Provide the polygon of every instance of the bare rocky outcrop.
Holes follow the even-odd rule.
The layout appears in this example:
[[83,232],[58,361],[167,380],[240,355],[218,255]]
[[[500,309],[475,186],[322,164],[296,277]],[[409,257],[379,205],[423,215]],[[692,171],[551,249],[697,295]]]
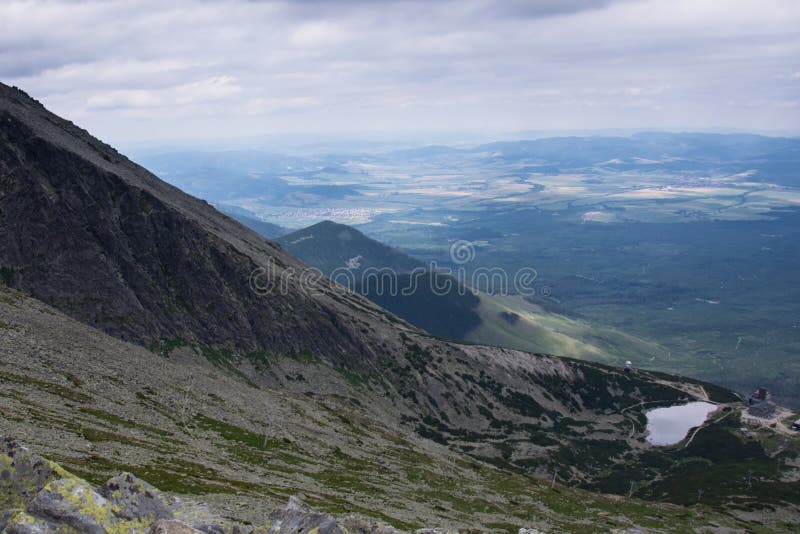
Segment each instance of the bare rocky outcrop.
[[172,518],[173,514],[170,508],[171,502],[153,486],[129,473],[123,473],[108,480],[99,490],[101,494],[118,508],[118,515],[122,518],[129,520],[141,520],[152,521]]
[[4,534],[73,531],[90,534],[104,534],[110,532],[147,532],[154,526],[162,525],[169,532],[180,532],[180,526],[209,534],[245,532],[244,528],[221,518],[203,507],[166,496],[148,483],[128,473],[123,473],[112,478],[99,488],[65,470],[58,465],[35,454],[12,439],[6,438],[0,442],[0,463],[3,467],[0,488],[4,500],[0,509],[0,531]]
[[345,534],[333,516],[326,514],[314,512],[306,505],[296,497],[292,497],[285,508],[274,511],[269,517],[270,523],[269,534],[277,534],[281,532],[307,532],[314,531],[320,534]]
[[98,488],[49,461],[33,453],[13,440],[5,438],[0,446],[0,461],[3,465],[2,494],[5,498],[0,509],[0,534],[33,534],[71,531],[89,534],[124,533],[175,534],[287,534],[292,533],[345,534],[349,532],[370,532],[376,534],[400,534],[399,530],[370,518],[354,515],[338,519],[331,515],[315,511],[296,497],[291,497],[286,506],[270,513],[263,526],[243,525],[224,519],[201,504],[187,503],[177,498],[167,496],[151,485],[129,473],[120,473]]
[[149,534],[203,534],[202,532],[181,521],[175,520],[159,520],[154,522],[149,531]]

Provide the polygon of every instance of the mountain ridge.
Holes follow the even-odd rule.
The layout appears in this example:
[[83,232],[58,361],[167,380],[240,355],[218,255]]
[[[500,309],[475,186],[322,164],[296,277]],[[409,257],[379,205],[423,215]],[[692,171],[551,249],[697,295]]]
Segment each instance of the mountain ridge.
[[[82,292],[77,289],[84,285],[84,293],[96,295],[91,301],[60,303],[62,309],[113,334],[146,345],[162,339],[185,339],[247,351],[270,348],[287,351],[312,349],[321,353],[370,352],[355,333],[332,319],[337,304],[328,296],[347,300],[359,297],[338,294],[336,289],[322,287],[314,299],[296,297],[301,289],[295,280],[287,284],[289,295],[274,294],[269,300],[258,297],[250,288],[249,278],[258,267],[274,266],[278,276],[287,269],[302,270],[304,265],[282,251],[280,247],[213,209],[209,204],[180,192],[75,126],[52,115],[39,104],[26,100],[23,93],[4,87],[0,90],[0,112],[4,149],[0,170],[5,176],[0,203],[4,216],[0,233],[8,245],[0,253],[0,263],[15,285],[50,303]],[[189,265],[194,279],[181,278]],[[66,234],[53,234],[50,228],[57,228]],[[25,221],[36,221],[40,224],[22,226]],[[314,319],[302,320],[304,313]],[[93,262],[105,263],[94,268]]]

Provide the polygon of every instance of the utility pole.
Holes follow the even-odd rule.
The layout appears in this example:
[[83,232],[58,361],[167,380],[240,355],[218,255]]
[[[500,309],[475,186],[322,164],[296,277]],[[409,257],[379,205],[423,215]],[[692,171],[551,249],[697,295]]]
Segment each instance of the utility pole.
[[630,481],[630,487],[628,495],[628,498],[631,498],[633,494],[635,482],[634,480]]
[[554,469],[553,477],[552,480],[551,485],[551,489],[553,489],[556,481],[557,473],[557,469]]

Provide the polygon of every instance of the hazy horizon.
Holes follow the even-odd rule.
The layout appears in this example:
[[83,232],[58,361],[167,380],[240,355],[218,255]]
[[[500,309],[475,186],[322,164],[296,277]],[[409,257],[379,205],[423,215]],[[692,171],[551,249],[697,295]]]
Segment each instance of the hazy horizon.
[[800,132],[800,3],[785,0],[720,2],[703,1],[629,0],[384,2],[345,0],[334,2],[208,2],[181,0],[167,5],[151,0],[97,2],[57,0],[49,2],[6,1],[0,8],[0,81],[21,87],[52,110],[117,145],[148,141],[208,140],[289,135],[363,137],[407,137],[412,132],[433,142],[454,133],[490,140],[517,132],[623,130]]

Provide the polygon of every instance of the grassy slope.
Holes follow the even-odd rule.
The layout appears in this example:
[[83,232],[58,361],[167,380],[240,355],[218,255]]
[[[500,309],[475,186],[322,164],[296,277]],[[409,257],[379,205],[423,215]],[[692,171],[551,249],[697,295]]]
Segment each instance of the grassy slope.
[[472,342],[502,346],[534,352],[561,355],[605,363],[611,365],[623,365],[626,360],[639,361],[648,360],[667,351],[656,344],[611,328],[597,327],[585,322],[550,312],[517,296],[497,296],[480,294],[481,303],[477,311],[481,317],[482,324],[467,334],[466,339]]
[[[329,512],[355,511],[383,518],[402,528],[436,525],[505,532],[526,526],[562,532],[593,532],[631,526],[680,531],[711,523],[754,530],[756,526],[703,506],[684,508],[596,494],[558,484],[551,489],[549,484],[515,470],[491,465],[423,439],[384,420],[362,417],[347,391],[356,392],[360,385],[343,376],[339,387],[342,394],[296,395],[251,385],[230,374],[196,360],[175,361],[183,349],[176,346],[167,358],[116,340],[77,323],[36,302],[7,291],[0,293],[0,326],[3,330],[0,346],[0,434],[14,436],[78,474],[96,482],[125,469],[168,491],[199,498],[229,510],[232,517],[259,524],[267,510],[294,494],[303,494],[310,503]],[[298,365],[312,373],[313,357],[272,361],[275,367]]]

